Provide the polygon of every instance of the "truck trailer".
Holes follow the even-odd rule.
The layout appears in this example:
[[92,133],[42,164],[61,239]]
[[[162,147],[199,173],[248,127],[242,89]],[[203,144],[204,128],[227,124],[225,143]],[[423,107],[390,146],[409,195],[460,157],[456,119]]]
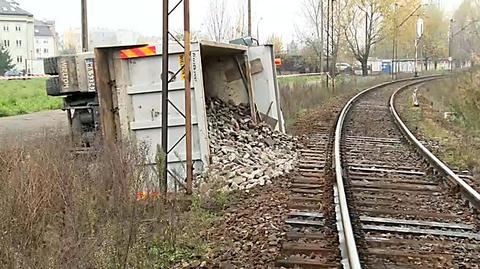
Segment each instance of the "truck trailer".
[[[45,65],[54,65],[58,74],[51,82],[47,82],[47,90],[50,95],[65,95],[65,109],[68,113],[73,137],[85,146],[91,145],[92,141],[99,140],[103,143],[120,143],[124,141],[133,141],[146,150],[148,156],[146,165],[152,168],[152,177],[155,172],[157,147],[161,144],[162,116],[161,100],[162,96],[162,55],[160,46],[148,46],[152,54],[136,53],[147,46],[143,45],[104,47],[95,48],[95,53],[58,57]],[[201,173],[209,164],[210,157],[208,123],[206,110],[208,98],[216,98],[236,104],[248,104],[253,107],[257,116],[278,131],[285,132],[284,120],[280,107],[280,98],[277,82],[273,46],[248,46],[218,43],[210,41],[199,41],[191,43],[191,90],[193,158],[195,174]],[[185,86],[184,75],[181,70],[184,52],[183,47],[177,44],[172,44],[169,48],[169,75],[168,146],[172,151],[167,155],[168,170],[173,172],[168,175],[168,187],[175,189],[185,176],[186,147],[184,138],[185,130],[185,120],[183,116],[185,112]],[[247,89],[251,82],[251,92]],[[146,186],[150,190],[156,186]],[[93,72],[89,67],[94,66]]]

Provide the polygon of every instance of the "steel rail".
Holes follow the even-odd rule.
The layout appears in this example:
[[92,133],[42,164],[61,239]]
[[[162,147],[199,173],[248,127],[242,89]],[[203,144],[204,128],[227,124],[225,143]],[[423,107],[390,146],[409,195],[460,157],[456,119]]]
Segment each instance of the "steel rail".
[[480,194],[475,190],[467,183],[456,174],[443,162],[438,158],[418,140],[412,132],[408,128],[401,118],[396,110],[395,105],[395,99],[398,94],[402,91],[412,86],[412,83],[401,87],[395,91],[392,95],[390,99],[390,110],[394,118],[396,124],[407,139],[419,150],[421,154],[425,157],[438,169],[445,175],[446,175],[451,182],[460,188],[461,191],[470,202],[475,208],[480,209]]
[[344,241],[347,257],[341,257],[347,259],[348,264],[344,265],[345,268],[360,269],[361,265],[356,244],[356,242],[349,211],[348,206],[347,198],[344,185],[345,182],[343,173],[344,169],[342,165],[341,156],[341,146],[343,130],[346,117],[354,103],[361,97],[367,93],[374,90],[398,83],[412,81],[422,81],[427,79],[440,77],[440,75],[433,75],[435,76],[430,76],[402,79],[383,83],[364,90],[353,97],[344,107],[339,115],[335,131],[334,150],[334,155],[335,175],[336,179],[335,186],[338,191],[338,200],[341,219],[340,224],[343,228],[343,234],[339,235]]

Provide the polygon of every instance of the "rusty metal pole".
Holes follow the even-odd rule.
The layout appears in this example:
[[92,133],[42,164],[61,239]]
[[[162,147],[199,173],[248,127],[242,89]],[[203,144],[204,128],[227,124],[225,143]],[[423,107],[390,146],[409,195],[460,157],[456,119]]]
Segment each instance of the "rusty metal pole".
[[185,46],[184,56],[185,88],[185,110],[186,126],[185,124],[186,132],[186,154],[187,194],[192,194],[193,178],[193,169],[192,146],[192,130],[191,107],[191,77],[190,73],[191,51],[191,45],[190,38],[191,40],[190,25],[190,0],[184,0],[184,48]]
[[168,177],[167,173],[168,153],[168,89],[169,79],[168,77],[169,73],[168,44],[169,13],[169,0],[163,0],[163,25],[162,48],[162,113],[162,120],[161,129],[162,131],[161,136],[162,149],[164,156],[164,162],[162,165],[164,185],[164,190],[165,194],[168,190]]
[[81,23],[82,29],[81,28],[82,33],[81,35],[82,41],[82,50],[83,52],[87,52],[88,50],[88,25],[87,4],[87,0],[81,0],[81,15],[82,25]]
[[248,0],[248,36],[251,37],[252,35],[252,5],[251,0]]

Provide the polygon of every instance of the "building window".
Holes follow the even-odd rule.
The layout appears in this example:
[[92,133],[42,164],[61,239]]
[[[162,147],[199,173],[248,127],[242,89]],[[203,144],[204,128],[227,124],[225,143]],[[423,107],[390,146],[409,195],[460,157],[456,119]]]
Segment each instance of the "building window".
[[48,49],[46,48],[44,48],[44,53],[47,54],[48,53]]
[[10,47],[10,41],[8,40],[4,40],[4,42],[3,42],[5,47]]
[[17,56],[17,63],[22,63],[23,61],[23,57],[21,56]]
[[37,48],[36,51],[37,54],[40,54],[41,53],[41,49]]
[[21,26],[17,25],[15,28],[17,32],[20,32],[21,30]]
[[48,44],[48,40],[44,40],[43,42],[44,44]]
[[5,32],[8,32],[9,30],[9,26],[8,25],[4,25],[3,28]]
[[22,40],[16,40],[16,46],[18,47],[22,47]]

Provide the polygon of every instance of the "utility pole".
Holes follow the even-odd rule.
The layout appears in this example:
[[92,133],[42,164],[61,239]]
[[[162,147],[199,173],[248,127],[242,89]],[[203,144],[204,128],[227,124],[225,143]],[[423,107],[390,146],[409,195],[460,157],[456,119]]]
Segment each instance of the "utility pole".
[[191,107],[191,83],[190,66],[191,58],[190,25],[190,0],[184,0],[184,61],[185,83],[185,116],[186,124],[185,122],[186,134],[186,158],[187,194],[192,194],[193,184],[193,168],[192,145],[192,130]]
[[324,41],[324,13],[325,15],[324,8],[324,1],[322,0],[320,2],[321,8],[320,6],[321,12],[321,22],[320,45],[320,73],[322,73],[324,69],[323,68],[323,63]]
[[326,79],[326,86],[328,91],[329,89],[329,80],[330,72],[329,63],[330,45],[330,4],[330,0],[327,0],[327,39],[326,37],[327,42],[326,47],[327,45],[326,58],[326,72],[327,70]]
[[449,46],[448,50],[449,58],[449,67],[450,71],[453,71],[453,62],[452,53],[452,49],[453,33],[453,22],[454,22],[453,18],[450,19],[449,30]]
[[334,4],[335,0],[332,0],[331,7],[331,37],[332,55],[332,65],[331,69],[332,77],[332,93],[335,92],[335,87],[336,67],[336,61],[333,61],[335,58],[333,57],[336,53],[335,48],[335,44],[334,35],[335,37],[334,19],[335,15],[334,14]]
[[82,34],[81,38],[82,44],[82,50],[83,52],[87,52],[88,50],[88,42],[89,44],[88,37],[88,23],[87,4],[87,0],[81,0],[81,16],[82,24],[81,22],[82,28]]
[[396,48],[397,29],[397,19],[398,3],[395,2],[394,16],[394,20],[393,37],[392,59],[391,70],[392,80],[396,79],[395,78],[395,64],[396,54],[395,56]]
[[162,122],[161,127],[162,149],[164,158],[164,162],[162,165],[164,185],[163,184],[164,190],[163,190],[166,194],[168,191],[168,170],[167,166],[168,160],[168,150],[169,152],[168,143],[168,106],[169,108],[168,99],[169,75],[169,61],[168,57],[169,53],[169,49],[168,45],[169,41],[169,0],[163,0],[163,20],[162,53],[162,95]]
[[252,5],[251,1],[253,0],[248,0],[248,36],[251,37],[252,35]]

